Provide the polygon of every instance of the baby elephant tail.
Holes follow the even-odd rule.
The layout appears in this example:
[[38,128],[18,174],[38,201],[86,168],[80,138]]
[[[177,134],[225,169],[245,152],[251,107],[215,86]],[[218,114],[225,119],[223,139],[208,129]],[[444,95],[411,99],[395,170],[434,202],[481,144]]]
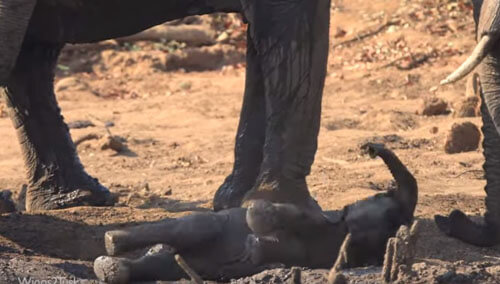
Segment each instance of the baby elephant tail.
[[418,200],[418,187],[416,179],[414,177],[396,155],[396,154],[389,149],[386,148],[384,144],[368,143],[361,146],[362,150],[368,153],[373,158],[380,157],[390,170],[397,184],[397,189],[391,193],[404,210],[408,223],[412,220],[414,211]]

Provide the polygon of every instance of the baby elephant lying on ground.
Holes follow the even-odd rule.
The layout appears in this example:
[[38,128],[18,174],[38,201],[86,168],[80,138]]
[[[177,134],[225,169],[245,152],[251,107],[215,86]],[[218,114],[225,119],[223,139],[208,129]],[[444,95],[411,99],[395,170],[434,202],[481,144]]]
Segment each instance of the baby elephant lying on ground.
[[[313,268],[330,268],[337,257],[341,245],[348,232],[351,236],[350,246],[346,250],[346,266],[359,266],[367,264],[381,264],[387,239],[395,234],[400,225],[411,222],[416,202],[417,186],[414,178],[393,152],[378,144],[368,144],[362,147],[373,157],[380,156],[390,169],[398,185],[398,189],[366,199],[345,207],[342,211],[323,212],[323,218],[311,216],[296,205],[290,204],[271,203],[265,200],[255,200],[246,208],[236,208],[218,212],[200,213],[176,219],[166,220],[156,224],[142,225],[124,230],[110,231],[105,234],[105,244],[107,252],[110,256],[101,256],[94,261],[94,270],[99,280],[109,283],[127,283],[131,281],[149,281],[158,280],[173,281],[188,277],[176,262],[174,255],[181,254],[191,268],[207,280],[226,280],[254,274],[268,268],[270,264],[282,264],[286,266],[303,266]],[[131,260],[114,256],[124,252],[153,245],[164,244],[172,249],[153,249],[141,258]]]

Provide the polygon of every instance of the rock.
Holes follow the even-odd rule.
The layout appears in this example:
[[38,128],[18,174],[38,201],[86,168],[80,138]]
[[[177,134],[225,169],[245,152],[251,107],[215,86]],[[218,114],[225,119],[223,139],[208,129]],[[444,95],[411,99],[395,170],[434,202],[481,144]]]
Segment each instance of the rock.
[[480,116],[480,101],[479,97],[474,96],[472,97],[468,97],[462,101],[458,108],[458,109],[455,116],[458,117],[475,117]]
[[439,128],[437,126],[433,126],[430,130],[430,133],[433,134],[437,134],[439,132]]
[[16,211],[16,207],[15,204],[12,199],[12,192],[8,190],[4,190],[0,192],[0,214],[7,213],[15,212]]
[[186,48],[167,54],[166,63],[166,71],[177,70],[182,68],[188,71],[199,71],[219,69],[226,65],[232,65],[244,62],[245,55],[242,51],[231,45],[225,44],[218,44],[211,46],[206,46],[198,48]]
[[180,89],[185,91],[189,91],[192,87],[192,82],[190,81],[185,81],[183,82],[179,85],[179,87]]
[[444,149],[446,153],[450,154],[464,152],[473,151],[477,149],[479,145],[480,141],[481,135],[479,128],[474,124],[470,122],[465,122],[463,123],[456,123],[452,126],[451,130],[446,139]]
[[82,81],[78,78],[74,77],[67,77],[58,81],[55,85],[55,92],[57,93],[65,91],[86,91],[90,89],[90,87],[87,83]]
[[441,115],[449,113],[448,108],[448,103],[446,102],[442,99],[434,97],[429,98],[425,99],[419,112],[421,115],[430,116]]
[[104,150],[111,149],[117,152],[121,152],[127,150],[127,146],[125,144],[125,139],[121,137],[108,135],[104,137],[99,140],[99,146],[101,150]]
[[221,43],[225,43],[229,40],[229,36],[227,32],[223,32],[217,37],[216,42]]

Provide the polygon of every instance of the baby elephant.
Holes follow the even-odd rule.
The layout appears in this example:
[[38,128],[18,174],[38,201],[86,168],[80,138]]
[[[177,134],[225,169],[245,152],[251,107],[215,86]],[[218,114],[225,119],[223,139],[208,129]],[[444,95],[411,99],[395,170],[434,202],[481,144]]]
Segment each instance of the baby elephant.
[[418,190],[417,181],[395,154],[381,144],[368,143],[361,147],[373,158],[380,157],[385,162],[392,174],[396,182],[397,188],[381,193],[344,207],[344,214],[350,235],[350,239],[345,250],[345,263],[344,267],[355,267],[371,265],[381,265],[384,257],[387,242],[389,238],[395,236],[401,225],[405,225],[410,226],[413,221],[413,216],[418,197]]
[[[266,200],[256,200],[250,203],[248,208],[236,208],[215,212],[193,214],[177,219],[165,220],[159,223],[138,226],[124,230],[110,231],[105,234],[105,244],[108,255],[97,258],[94,263],[94,270],[99,280],[109,283],[127,283],[133,281],[151,281],[156,280],[173,281],[188,277],[175,260],[174,254],[182,255],[188,265],[204,279],[222,281],[254,274],[268,268],[270,264],[282,264],[286,266],[304,266],[312,268],[330,268],[337,257],[344,238],[350,233],[352,241],[347,251],[347,262],[350,267],[381,262],[387,239],[395,234],[400,225],[411,222],[416,202],[417,189],[415,180],[406,168],[392,152],[380,144],[368,144],[363,147],[372,157],[380,156],[388,166],[398,184],[398,189],[377,195],[345,207],[342,211],[323,212],[319,218],[317,214],[311,214],[294,204],[272,203]],[[171,249],[150,250],[144,257],[133,260],[113,256],[124,252],[153,245],[162,244],[168,245]]]

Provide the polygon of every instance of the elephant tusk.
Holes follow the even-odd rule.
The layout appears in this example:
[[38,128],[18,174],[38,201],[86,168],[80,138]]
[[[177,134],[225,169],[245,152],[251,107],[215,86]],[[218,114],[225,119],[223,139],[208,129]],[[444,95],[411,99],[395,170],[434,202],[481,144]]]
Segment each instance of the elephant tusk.
[[466,76],[474,70],[482,61],[486,56],[498,38],[496,35],[492,37],[490,34],[485,34],[481,39],[474,49],[472,53],[463,64],[445,79],[440,82],[441,85],[444,85],[456,82]]

